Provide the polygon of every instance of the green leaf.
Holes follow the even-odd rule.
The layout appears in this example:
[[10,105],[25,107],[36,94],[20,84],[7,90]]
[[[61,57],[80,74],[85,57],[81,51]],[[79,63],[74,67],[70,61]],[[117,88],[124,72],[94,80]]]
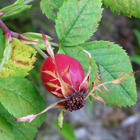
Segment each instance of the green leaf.
[[[46,106],[42,98],[33,83],[25,79],[18,77],[10,77],[6,78],[0,78],[0,115],[5,118],[7,122],[12,128],[16,138],[14,139],[25,140],[32,140],[35,135],[37,131],[37,127],[39,127],[43,122],[45,118],[45,113],[39,116],[33,121],[31,123],[25,122],[27,123],[16,122],[11,119],[13,119],[19,117],[25,116],[30,114],[34,114],[38,113],[43,110]],[[2,129],[6,129],[4,125]],[[1,140],[1,136],[0,138]]]
[[[118,78],[119,76],[127,74],[131,72],[132,72],[132,67],[129,58],[124,50],[119,46],[110,42],[104,41],[94,41],[87,44],[83,45],[83,48],[90,52],[90,53],[99,65],[100,72],[103,72],[105,69],[105,73],[102,74],[102,79],[105,75],[106,76],[103,82],[110,81]],[[124,79],[120,85],[111,84],[107,84],[106,87],[113,93],[108,92],[102,88],[101,88],[106,94],[107,95],[101,94],[103,93],[98,92],[99,96],[101,96],[105,101],[107,105],[112,106],[120,106],[118,107],[125,106],[130,106],[135,104],[137,100],[136,84],[135,81],[134,76],[127,77],[129,78]]]
[[139,5],[140,7],[140,1],[136,0],[103,0],[104,5],[107,7],[109,7],[112,12],[115,12],[119,14],[121,13],[125,15],[126,16],[130,17],[134,16],[136,18],[140,18],[140,10]]
[[3,77],[14,76],[21,77],[25,77],[28,73],[33,67],[33,64],[36,60],[35,56],[37,52],[31,47],[28,45],[21,44],[21,43],[18,39],[14,38],[13,37],[12,48],[12,53],[9,60],[8,65],[5,61],[4,67],[3,65],[1,72],[0,70],[0,76]]
[[0,12],[3,12],[5,14],[1,17],[6,17],[14,15],[22,12],[29,9],[30,7],[31,9],[31,5],[25,5],[32,1],[34,0],[19,0],[17,1],[13,4],[4,8],[0,10]]
[[[86,53],[82,52],[79,51],[86,49],[85,48],[78,46],[75,47],[61,47],[58,52],[58,53],[63,54],[65,54],[73,57],[79,61],[82,65],[84,69],[86,75],[87,70],[88,72],[89,66],[89,59]],[[94,59],[93,58],[92,56],[92,63],[91,68],[90,81],[94,81],[97,75],[97,66]]]
[[31,82],[23,78],[19,77],[10,77],[6,78],[0,78],[0,101],[5,108],[8,109],[9,113],[16,117],[21,117],[27,115],[31,113],[38,113],[38,112],[43,110],[45,106],[45,104],[42,99],[34,84]]
[[12,126],[8,123],[6,119],[0,115],[0,139],[3,140],[15,140],[15,136],[13,132]]
[[46,16],[54,21],[55,21],[56,17],[57,17],[57,13],[59,9],[62,5],[65,0],[41,0],[40,4],[41,10],[42,8],[42,13],[46,15]]
[[[42,34],[38,33],[29,32],[25,33],[22,35],[31,40],[35,40],[38,39],[39,40],[39,44],[38,42],[36,46],[38,46],[40,49],[45,50],[46,50],[45,47],[44,40],[43,42]],[[47,35],[46,36],[48,40],[52,40],[52,38]]]
[[[37,131],[37,126],[31,123],[22,123],[16,122],[12,120],[13,116],[9,114],[9,113],[0,103],[0,111],[1,117],[2,115],[4,119],[5,117],[6,122],[3,123],[6,124],[2,126],[3,131],[6,127],[6,125],[9,125],[12,129],[12,131],[6,132],[5,136],[6,134],[6,137],[9,133],[14,135],[15,139],[14,137],[14,140],[20,139],[18,140],[32,140],[35,135]],[[10,140],[9,139],[11,140],[12,139],[10,138],[6,140]],[[1,135],[0,138],[1,140]]]
[[57,121],[53,120],[53,124],[54,124],[59,134],[67,140],[77,140],[74,134],[73,128],[67,123],[65,122],[63,122],[63,128],[61,131],[60,129]]
[[102,6],[101,0],[78,0],[68,0],[70,1],[65,1],[57,14],[56,26],[55,26],[58,37],[59,38],[60,46],[72,46],[81,44],[90,39],[90,38],[96,30],[96,29],[98,26],[98,22],[99,22],[101,18],[102,11],[101,4]]

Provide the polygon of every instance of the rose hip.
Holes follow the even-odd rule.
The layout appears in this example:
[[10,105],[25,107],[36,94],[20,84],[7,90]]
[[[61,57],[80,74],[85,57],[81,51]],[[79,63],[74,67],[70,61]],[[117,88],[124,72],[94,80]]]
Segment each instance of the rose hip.
[[[84,70],[82,66],[79,61],[78,61],[74,58],[70,56],[62,54],[56,54],[54,55],[57,67],[58,73],[62,78],[64,81],[65,82],[71,86],[77,91],[79,90],[79,87],[82,82],[84,78]],[[51,93],[59,98],[65,98],[62,93],[61,89],[58,89],[54,87],[50,87],[47,83],[51,83],[57,85],[57,86],[61,86],[59,80],[54,78],[54,77],[44,72],[45,71],[49,71],[53,72],[54,71],[56,75],[56,68],[53,62],[51,57],[48,57],[43,63],[41,67],[41,73],[40,71],[41,77],[41,79],[46,89]],[[56,92],[57,90],[58,94],[53,94],[53,92]]]

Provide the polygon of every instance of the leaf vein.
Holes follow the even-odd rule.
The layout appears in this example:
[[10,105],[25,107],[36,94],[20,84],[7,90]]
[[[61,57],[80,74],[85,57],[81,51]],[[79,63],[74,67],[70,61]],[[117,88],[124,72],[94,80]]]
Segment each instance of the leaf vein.
[[[78,18],[75,18],[75,20],[65,35],[65,37],[64,36],[61,42],[62,45],[63,43],[65,40],[66,37],[67,39],[67,37],[73,28],[75,24],[78,20],[84,9],[87,5],[90,0],[88,0],[79,13],[80,14],[76,17]],[[77,6],[77,8],[78,8],[78,7]]]

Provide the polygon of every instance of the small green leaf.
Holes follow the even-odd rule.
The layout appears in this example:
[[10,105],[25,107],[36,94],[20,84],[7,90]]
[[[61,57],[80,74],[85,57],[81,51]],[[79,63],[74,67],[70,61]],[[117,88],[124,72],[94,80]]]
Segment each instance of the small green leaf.
[[[31,114],[36,114],[43,110],[46,106],[46,105],[43,100],[33,83],[25,79],[18,77],[9,77],[7,78],[0,78],[0,115],[2,115],[7,121],[11,126],[16,137],[16,139],[25,140],[32,140],[35,135],[37,131],[37,127],[39,127],[43,122],[45,118],[45,113],[39,116],[33,121],[31,123],[25,122],[27,123],[22,123],[13,121],[12,119],[20,117]],[[3,129],[5,128],[4,126]]]
[[[38,33],[29,32],[25,33],[22,35],[31,40],[35,40],[38,39],[39,40],[39,44],[38,42],[36,46],[43,50],[47,50],[45,48],[44,40],[43,42],[42,34]],[[47,35],[46,36],[48,40],[52,40],[52,38]]]
[[136,18],[140,18],[140,10],[139,5],[140,7],[140,1],[138,0],[103,0],[104,5],[107,7],[109,7],[112,12],[115,12],[119,14],[121,13],[125,15],[126,16],[130,17],[134,16]]
[[65,108],[63,109],[62,110],[59,115],[58,118],[58,123],[61,131],[62,129],[64,117],[64,114],[66,110]]
[[72,46],[81,44],[90,39],[90,38],[96,30],[96,29],[98,26],[98,22],[99,22],[101,18],[102,11],[101,4],[102,6],[101,0],[70,0],[64,2],[57,15],[56,26],[55,26],[58,37],[59,38],[60,46]]
[[[83,48],[90,52],[90,53],[96,61],[98,63],[100,71],[101,72],[105,71],[102,75],[102,79],[105,75],[106,76],[103,82],[110,81],[118,78],[119,76],[127,74],[133,71],[131,65],[129,58],[124,50],[119,46],[110,42],[104,41],[94,41],[83,45]],[[98,92],[99,96],[101,96],[105,101],[107,105],[112,106],[120,106],[118,107],[125,106],[130,106],[135,104],[137,100],[136,84],[135,81],[134,76],[127,77],[129,78],[124,79],[120,85],[108,84],[106,86],[111,92],[112,93],[108,92],[102,88],[101,87],[102,91],[106,93],[106,95],[102,94],[103,93]]]
[[0,12],[3,12],[5,14],[1,17],[6,17],[14,15],[22,12],[29,9],[30,7],[31,9],[31,5],[25,5],[32,1],[34,0],[19,0],[17,1],[13,4],[4,8],[0,10]]
[[65,0],[41,0],[40,4],[41,10],[42,8],[42,13],[46,15],[46,16],[54,21],[55,21],[56,17],[57,17],[57,13],[59,9],[62,5]]
[[33,67],[33,64],[36,60],[35,56],[37,52],[31,47],[28,45],[21,44],[21,43],[18,39],[14,38],[13,37],[12,48],[12,53],[9,60],[8,64],[6,64],[6,61],[0,72],[0,76],[3,77],[14,76],[21,77],[25,77],[28,73]]
[[74,134],[73,128],[67,123],[65,122],[63,122],[63,128],[61,131],[58,125],[58,122],[54,120],[53,119],[53,124],[54,124],[59,134],[67,140],[77,140]]
[[[86,75],[87,70],[88,72],[89,66],[89,61],[90,61],[86,53],[85,53],[80,50],[84,50],[85,48],[78,46],[74,47],[61,47],[58,52],[59,53],[63,54],[62,53],[73,57],[79,61],[83,67],[85,72]],[[92,63],[91,68],[90,81],[94,81],[96,78],[98,70],[97,72],[97,70],[98,68],[96,64],[94,59],[93,58],[92,56]],[[90,83],[91,85],[91,82]]]

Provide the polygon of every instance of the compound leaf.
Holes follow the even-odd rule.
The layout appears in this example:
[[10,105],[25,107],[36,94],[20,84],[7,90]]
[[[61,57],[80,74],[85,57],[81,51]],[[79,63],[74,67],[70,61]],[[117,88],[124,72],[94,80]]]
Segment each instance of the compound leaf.
[[[12,53],[9,60],[8,65],[5,61],[5,63],[2,68],[0,72],[0,76],[3,77],[14,76],[21,77],[25,77],[28,73],[33,67],[33,64],[36,60],[35,56],[37,52],[31,47],[29,45],[25,45],[21,43],[18,39],[14,38],[13,37],[12,48]],[[1,56],[1,52],[0,54]],[[3,41],[2,42],[3,44]]]
[[136,0],[103,0],[104,5],[107,7],[109,7],[112,12],[115,12],[119,14],[121,13],[125,15],[126,16],[131,17],[133,16],[137,18],[140,18],[140,10],[139,5],[140,7],[140,1]]
[[101,4],[102,6],[101,0],[95,0],[97,1],[89,0],[68,0],[70,1],[65,1],[57,14],[56,25],[57,26],[55,26],[58,37],[60,44],[60,46],[72,46],[81,44],[90,39],[90,38],[96,30],[96,29],[98,26],[98,22],[99,22],[101,18],[102,11]]
[[[118,78],[119,76],[127,74],[133,71],[132,68],[129,58],[124,50],[119,46],[110,42],[104,41],[94,41],[83,45],[83,48],[87,50],[91,54],[98,64],[99,66],[100,72],[103,72],[105,69],[105,71],[102,75],[102,79],[105,75],[106,76],[103,82],[110,81]],[[136,85],[135,81],[134,76],[130,76],[122,81],[122,83],[118,85],[112,84],[107,84],[106,86],[111,92],[112,93],[108,92],[102,88],[101,89],[107,94],[105,95],[99,92],[98,93],[105,101],[107,105],[112,106],[120,106],[118,107],[125,106],[130,106],[135,104],[137,99]]]

